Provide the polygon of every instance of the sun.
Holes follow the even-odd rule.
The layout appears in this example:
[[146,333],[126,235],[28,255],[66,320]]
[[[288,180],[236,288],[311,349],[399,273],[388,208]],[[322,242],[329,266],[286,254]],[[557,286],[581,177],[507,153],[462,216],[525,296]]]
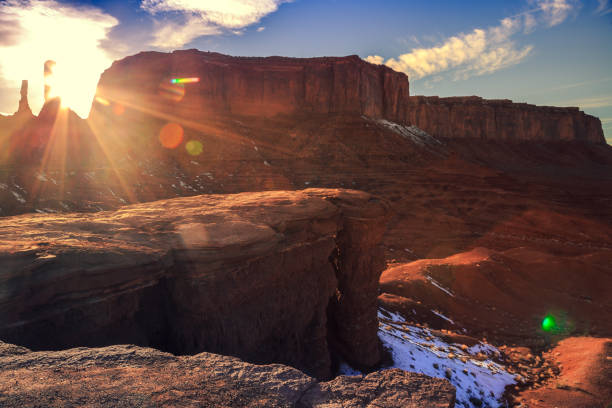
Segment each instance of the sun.
[[98,79],[97,70],[92,67],[87,67],[85,63],[81,63],[76,66],[68,65],[53,61],[47,61],[45,64],[45,99],[60,98],[62,108],[71,109],[79,115],[84,118],[88,116],[91,106],[93,97],[92,92]]
[[40,1],[32,2],[12,1],[5,4],[0,0],[0,7],[6,14],[18,20],[17,35],[8,42],[0,40],[1,55],[0,66],[2,77],[14,82],[16,88],[23,78],[29,81],[29,100],[33,111],[37,112],[43,102],[43,65],[45,61],[52,60],[56,62],[52,77],[45,78],[53,83],[50,94],[61,98],[63,106],[71,109],[82,118],[88,117],[100,74],[109,67],[116,55],[107,54],[106,47],[110,30],[120,23],[117,19],[92,6],[69,6],[66,2],[52,1]]

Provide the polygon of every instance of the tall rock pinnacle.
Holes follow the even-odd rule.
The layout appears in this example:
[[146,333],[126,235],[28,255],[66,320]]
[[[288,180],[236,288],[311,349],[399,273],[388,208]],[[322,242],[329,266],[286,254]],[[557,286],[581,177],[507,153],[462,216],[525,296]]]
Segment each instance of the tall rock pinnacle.
[[32,116],[32,112],[28,102],[28,80],[22,80],[21,88],[20,93],[21,96],[17,113],[20,114],[26,113]]
[[52,85],[53,71],[55,67],[56,63],[51,60],[47,60],[44,64],[44,96],[45,104],[50,98],[51,94],[50,96]]

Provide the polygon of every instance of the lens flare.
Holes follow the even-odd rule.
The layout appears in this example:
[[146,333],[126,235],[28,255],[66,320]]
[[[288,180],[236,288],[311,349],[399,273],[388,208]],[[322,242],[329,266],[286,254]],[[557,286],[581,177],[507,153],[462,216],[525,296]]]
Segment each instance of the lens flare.
[[542,330],[549,332],[555,330],[557,327],[555,319],[552,315],[547,315],[543,320],[541,326],[542,326]]
[[159,139],[163,147],[170,149],[173,149],[179,146],[183,139],[184,131],[180,124],[174,123],[168,123],[161,129],[159,135]]
[[196,83],[200,81],[200,78],[196,77],[191,77],[189,78],[174,78],[169,81],[173,84]]
[[185,148],[188,153],[189,154],[193,156],[197,156],[201,154],[203,151],[203,145],[200,141],[194,140],[190,140],[190,141],[186,143]]
[[110,106],[111,103],[106,99],[99,96],[96,96],[95,99],[95,101],[104,106]]
[[163,81],[165,82],[160,83],[159,88],[159,94],[163,97],[172,101],[176,102],[180,102],[183,98],[185,94],[185,86],[181,83],[170,83]]
[[125,107],[121,104],[118,103],[114,104],[112,109],[114,114],[118,116],[120,116],[124,114],[125,112]]

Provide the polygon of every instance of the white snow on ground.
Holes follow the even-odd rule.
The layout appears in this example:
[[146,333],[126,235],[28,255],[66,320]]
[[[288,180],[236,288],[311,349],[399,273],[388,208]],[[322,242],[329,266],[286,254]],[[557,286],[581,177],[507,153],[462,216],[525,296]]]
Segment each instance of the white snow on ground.
[[430,276],[426,276],[427,280],[433,285],[444,292],[453,297],[455,296],[450,290],[444,287],[436,281]]
[[440,312],[435,310],[431,310],[432,313],[445,320],[452,324],[454,324],[454,321],[449,318],[445,316],[441,313]]
[[[422,373],[432,377],[446,378],[456,387],[457,407],[470,407],[477,406],[497,408],[501,405],[499,401],[507,385],[515,383],[513,375],[504,370],[503,366],[493,361],[490,357],[500,354],[495,347],[482,343],[463,350],[460,345],[447,343],[427,329],[407,325],[406,321],[398,314],[388,312],[381,309],[379,313],[379,337],[383,343],[391,352],[394,362],[393,366],[408,371]],[[477,405],[480,400],[482,405]]]
[[[492,360],[493,356],[499,355],[499,351],[491,345],[480,343],[469,348],[456,344],[449,344],[427,329],[408,325],[404,318],[397,314],[379,308],[379,337],[384,345],[391,353],[394,363],[390,368],[398,368],[411,372],[421,373],[433,377],[446,378],[456,387],[456,407],[464,408],[481,407],[497,408],[503,406],[500,400],[506,386],[515,383],[514,376],[506,371],[504,367]],[[362,375],[343,362],[338,372],[342,375]]]
[[401,125],[384,119],[380,119],[376,121],[382,125],[390,129],[401,136],[415,143],[424,147],[429,145],[430,147],[443,144],[434,137],[430,135],[426,132],[419,128],[413,125],[407,126]]
[[18,193],[14,191],[11,191],[16,200],[23,204],[24,203],[27,201]]

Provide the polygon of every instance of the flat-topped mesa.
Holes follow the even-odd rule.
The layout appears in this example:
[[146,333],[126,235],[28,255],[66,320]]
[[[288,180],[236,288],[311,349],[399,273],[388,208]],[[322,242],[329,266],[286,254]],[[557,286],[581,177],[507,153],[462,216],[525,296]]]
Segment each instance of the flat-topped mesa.
[[[123,101],[141,108],[161,109],[165,113],[179,113],[188,119],[199,119],[207,113],[220,113],[244,115],[273,116],[279,114],[310,113],[347,113],[362,114],[373,117],[396,117],[400,102],[409,96],[408,76],[394,71],[387,67],[369,64],[357,56],[308,58],[266,57],[233,57],[216,53],[187,50],[169,53],[145,52],[115,62],[101,77],[99,84],[99,95],[112,101]],[[164,85],[169,85],[171,79],[179,77],[199,77],[199,82],[185,85],[185,96],[173,105],[170,99],[163,97]],[[102,107],[94,105],[94,109]]]
[[405,121],[418,127],[435,136],[449,138],[476,138],[490,140],[522,142],[531,141],[553,142],[558,141],[577,141],[593,143],[605,143],[601,122],[598,118],[586,114],[575,107],[562,107],[538,106],[525,103],[516,103],[506,99],[488,100],[475,96],[439,98],[441,97],[411,96],[408,101]]
[[[95,115],[110,107],[105,99],[114,103],[119,102],[130,109],[161,117],[176,117],[203,123],[215,115],[252,115],[270,117],[280,114],[318,114],[337,113],[365,115],[374,118],[382,118],[407,125],[416,125],[434,136],[450,138],[472,138],[511,141],[573,141],[605,143],[599,119],[585,114],[576,108],[539,107],[507,100],[487,100],[477,97],[459,97],[447,98],[410,96],[408,77],[385,66],[370,64],[357,56],[308,58],[266,57],[235,57],[195,50],[183,50],[170,53],[144,52],[115,62],[101,77],[98,89],[104,103],[94,103],[91,114]],[[171,78],[198,78],[198,82],[172,85]]]

